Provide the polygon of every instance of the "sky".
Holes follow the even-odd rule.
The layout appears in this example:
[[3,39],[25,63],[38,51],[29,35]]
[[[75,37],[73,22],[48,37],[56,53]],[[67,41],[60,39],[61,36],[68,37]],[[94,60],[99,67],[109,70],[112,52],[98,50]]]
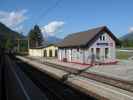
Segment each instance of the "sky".
[[41,30],[45,37],[46,35],[55,36],[61,38],[63,38],[69,34],[76,32],[88,30],[88,29],[97,27],[102,26],[106,26],[118,37],[124,36],[123,35],[133,31],[133,12],[132,14],[133,6],[133,0],[0,0],[0,5],[1,3],[0,10],[0,22],[1,22],[5,24],[12,29],[22,33],[26,36],[30,30],[31,29],[32,29],[35,24],[39,25]]

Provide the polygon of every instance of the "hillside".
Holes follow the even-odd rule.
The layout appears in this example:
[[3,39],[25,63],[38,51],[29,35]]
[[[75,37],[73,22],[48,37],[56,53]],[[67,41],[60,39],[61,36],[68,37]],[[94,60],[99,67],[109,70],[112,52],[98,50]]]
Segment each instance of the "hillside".
[[133,32],[131,33],[129,33],[121,37],[120,39],[122,43],[122,46],[127,47],[133,47]]
[[5,37],[9,37],[13,39],[16,39],[17,37],[21,38],[25,36],[19,34],[19,33],[12,30],[6,26],[4,24],[0,23],[0,36]]
[[13,44],[14,42],[15,44],[15,40],[18,38],[24,38],[24,36],[20,34],[19,33],[12,30],[6,26],[4,24],[0,23],[0,46],[5,46],[5,42],[6,44],[7,40],[11,40]]
[[125,35],[120,38],[122,40],[133,40],[133,32],[131,33],[129,33]]
[[54,36],[48,36],[47,39],[48,42],[51,43],[56,43],[61,41],[63,39],[58,38]]

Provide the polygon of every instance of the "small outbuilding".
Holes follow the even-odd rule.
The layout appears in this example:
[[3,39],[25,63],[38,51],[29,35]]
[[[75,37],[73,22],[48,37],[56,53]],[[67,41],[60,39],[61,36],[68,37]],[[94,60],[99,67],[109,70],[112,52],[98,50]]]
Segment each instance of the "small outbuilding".
[[50,44],[46,46],[43,48],[43,56],[46,57],[57,57],[58,49],[57,45],[54,44]]
[[50,43],[48,43],[43,46],[35,48],[30,48],[29,51],[29,56],[33,56],[44,57],[57,57],[58,48],[56,44]]
[[58,59],[61,61],[71,62],[83,64],[89,64],[93,62],[91,61],[95,62],[108,63],[112,63],[116,61],[116,43],[119,43],[119,41],[114,35],[106,26],[102,26],[102,27],[95,28],[85,31],[71,34],[66,37],[62,42],[58,44]]

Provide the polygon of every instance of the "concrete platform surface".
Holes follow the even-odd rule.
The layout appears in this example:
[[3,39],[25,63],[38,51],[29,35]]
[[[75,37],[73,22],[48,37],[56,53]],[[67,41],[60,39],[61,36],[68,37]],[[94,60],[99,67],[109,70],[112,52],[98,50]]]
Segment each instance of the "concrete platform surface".
[[29,56],[27,56],[32,58],[38,60],[42,62],[46,61],[49,62],[62,65],[68,67],[72,68],[70,67],[77,69],[83,69],[89,66],[87,65],[78,64],[72,63],[64,62],[57,60],[59,59],[53,58],[49,58],[39,57],[35,57],[31,56],[33,57]]
[[123,79],[123,80],[132,81],[133,83],[133,61],[124,60],[120,60],[118,64],[114,65],[106,65],[98,66],[98,65],[93,67],[88,70],[89,72],[93,72],[104,75],[113,77]]
[[[118,63],[114,65],[115,64],[111,65],[96,65],[92,67],[91,67],[86,71],[90,72],[93,72],[98,74],[105,75],[111,77],[117,78],[129,81],[133,81],[133,61],[127,60],[119,60],[119,62]],[[42,62],[46,61],[57,64],[72,68],[79,69],[83,69],[89,66],[90,65],[84,65],[72,63],[68,63],[59,61],[56,59],[55,58],[47,59],[43,57],[30,57],[33,58]]]
[[[110,100],[133,100],[133,93],[129,92],[125,90],[120,89],[112,86],[107,85],[103,83],[98,82],[93,80],[88,79],[83,77],[77,76],[72,75],[72,76],[68,78],[68,79],[65,83],[72,86],[73,87],[79,89],[79,90],[88,94],[90,94],[90,90],[93,93],[95,93],[100,96],[106,98],[108,98]],[[39,61],[35,61],[19,56],[17,56],[17,58],[33,66],[34,67],[35,67],[44,72],[58,79],[61,79],[67,72],[61,70],[48,66],[45,65],[38,62]]]

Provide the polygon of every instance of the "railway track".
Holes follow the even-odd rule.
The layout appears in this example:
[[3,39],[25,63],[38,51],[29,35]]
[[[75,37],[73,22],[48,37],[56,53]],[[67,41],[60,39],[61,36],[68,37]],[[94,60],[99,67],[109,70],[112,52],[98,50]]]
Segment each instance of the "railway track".
[[[53,78],[41,71],[33,67],[32,66],[25,63],[19,60],[17,61],[16,59],[16,64],[19,65],[19,66],[21,69],[33,82],[45,93],[49,100],[75,100],[73,99],[78,100],[96,100],[96,98],[90,96],[85,94],[85,93],[80,92],[80,91],[73,88],[69,86],[58,80]],[[52,97],[51,94],[56,97],[57,98],[58,96],[58,99],[52,98],[50,97]],[[47,94],[47,91],[51,92],[50,93],[50,94]],[[104,100],[106,99],[101,99]]]
[[[6,55],[2,61],[3,63],[2,65],[4,69],[3,73],[4,75],[2,78],[3,86],[2,88],[0,83],[0,89],[3,88],[0,91],[0,100],[82,100],[97,100],[95,97],[91,96],[88,95],[67,85],[60,81],[53,78],[41,71],[13,57],[10,58],[10,57]],[[101,100],[105,100],[107,99],[103,99]],[[1,75],[0,78],[1,79]],[[2,95],[1,93],[2,91]]]
[[[82,69],[84,70],[80,70],[72,68],[68,68],[68,67],[57,64],[55,64],[48,62],[44,61],[46,62],[42,62],[38,60],[39,62],[51,67],[53,67],[64,71],[68,72],[67,78],[68,77],[70,76],[68,75],[75,74],[73,75],[78,75],[89,79],[97,81],[102,83],[116,87],[130,92],[133,92],[133,82],[131,82],[119,79],[106,76],[97,74],[95,73],[90,72],[86,72],[86,70]],[[28,56],[28,59],[35,60],[37,59],[29,58]]]
[[[46,93],[44,93],[30,80],[29,79],[20,69],[15,63],[14,61],[10,59],[7,55],[4,55],[4,62],[3,66],[4,68],[3,75],[4,73],[3,79],[2,81],[4,82],[3,89],[2,93],[3,91],[4,97],[3,96],[2,100],[48,100],[48,99],[45,94]],[[58,100],[60,99],[56,99],[54,100]]]

